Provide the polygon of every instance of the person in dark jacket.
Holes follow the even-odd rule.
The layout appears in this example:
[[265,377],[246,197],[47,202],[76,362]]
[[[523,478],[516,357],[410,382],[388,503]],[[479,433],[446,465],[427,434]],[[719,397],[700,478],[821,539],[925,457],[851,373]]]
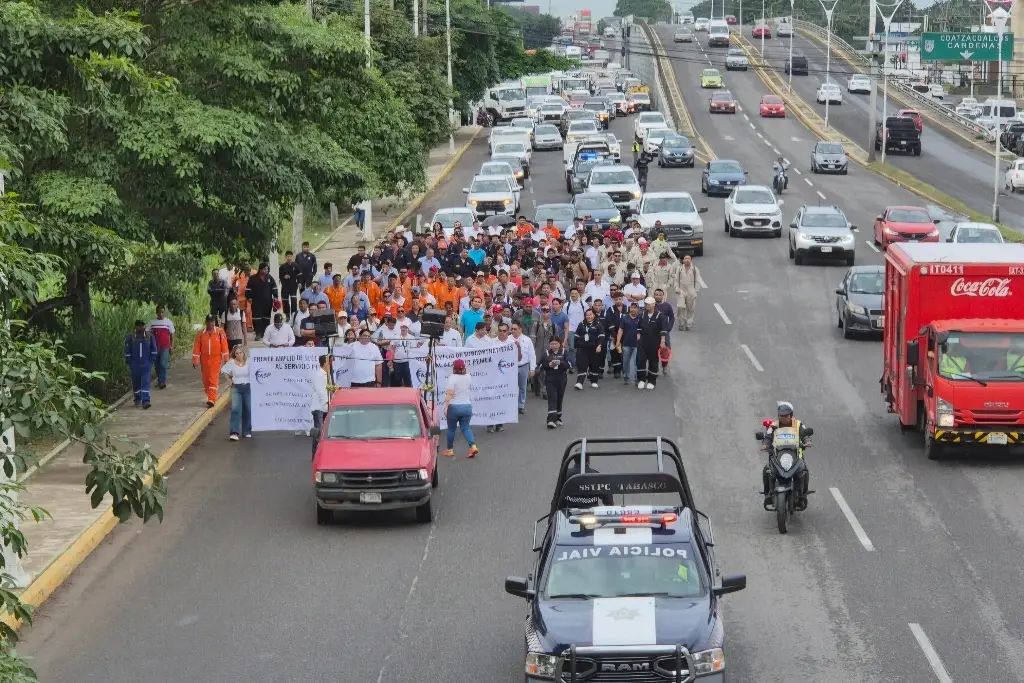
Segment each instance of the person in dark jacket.
[[261,262],[257,274],[249,278],[246,288],[246,298],[251,304],[253,327],[258,339],[262,337],[266,329],[270,325],[274,301],[280,297],[277,282],[270,274],[269,263]]
[[665,345],[666,333],[666,322],[664,316],[656,310],[656,300],[652,297],[646,297],[645,302],[645,309],[640,315],[638,321],[637,378],[637,389],[644,388],[651,390],[655,388],[659,371],[660,360],[659,351]]
[[[665,346],[671,350],[671,330],[673,330],[675,325],[675,306],[665,300],[666,296],[664,289],[659,288],[654,291],[654,297],[656,301],[655,309],[664,316],[666,325],[665,340]],[[669,373],[669,361],[659,353],[661,364],[662,373],[667,376]]]
[[564,396],[567,385],[567,377],[570,367],[565,351],[562,347],[561,340],[554,336],[550,341],[537,366],[544,368],[544,379],[548,402],[547,423],[547,429],[553,429],[557,426],[562,426],[562,411]]
[[134,405],[148,409],[151,405],[150,385],[153,367],[157,359],[158,351],[155,338],[146,329],[145,322],[136,319],[133,334],[127,335],[124,342],[124,357],[129,368],[133,390]]
[[210,300],[210,315],[212,315],[219,321],[224,321],[228,307],[228,302],[229,284],[220,277],[218,269],[212,269],[211,279],[208,283],[207,290]]
[[575,390],[582,390],[585,379],[590,382],[592,388],[598,388],[598,383],[603,370],[606,341],[606,335],[602,323],[597,320],[593,309],[587,309],[584,314],[584,319],[577,327],[574,340],[576,353],[577,375]]
[[300,253],[296,255],[295,262],[299,271],[299,280],[300,290],[308,289],[311,285],[318,268],[316,255],[310,251],[310,246],[308,241],[302,243]]
[[300,278],[300,271],[292,251],[288,250],[285,254],[285,262],[279,265],[279,278],[283,308],[284,319],[289,319],[294,312],[298,310],[297,298]]
[[603,315],[603,323],[607,340],[609,340],[609,363],[615,380],[622,376],[623,366],[622,353],[614,342],[618,332],[620,320],[628,315],[628,309],[623,302],[623,295],[620,291],[616,291],[612,298],[614,303]]

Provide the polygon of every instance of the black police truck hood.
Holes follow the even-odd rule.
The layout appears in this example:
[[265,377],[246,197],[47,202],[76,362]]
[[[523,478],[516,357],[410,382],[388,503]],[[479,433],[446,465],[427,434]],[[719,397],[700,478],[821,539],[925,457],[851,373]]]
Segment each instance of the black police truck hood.
[[658,645],[682,645],[692,651],[703,650],[711,635],[714,619],[709,596],[698,598],[664,598],[642,597],[540,600],[537,604],[536,634],[546,652],[559,654],[571,645],[585,646]]

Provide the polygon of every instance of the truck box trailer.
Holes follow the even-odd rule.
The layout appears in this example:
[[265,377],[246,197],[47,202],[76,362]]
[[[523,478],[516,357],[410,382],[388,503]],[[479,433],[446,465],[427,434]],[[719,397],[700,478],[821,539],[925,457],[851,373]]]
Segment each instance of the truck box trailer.
[[880,383],[889,411],[898,415],[902,430],[923,433],[926,457],[936,459],[953,450],[969,452],[1004,447],[1017,451],[1024,449],[1024,244],[894,243],[886,251],[883,327],[883,373]]

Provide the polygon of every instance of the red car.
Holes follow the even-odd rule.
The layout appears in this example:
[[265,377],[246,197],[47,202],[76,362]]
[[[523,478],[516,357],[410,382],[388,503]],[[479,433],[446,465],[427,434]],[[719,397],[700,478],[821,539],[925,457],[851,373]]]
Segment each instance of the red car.
[[737,105],[734,97],[728,91],[721,91],[713,94],[709,101],[709,113],[730,113],[735,114]]
[[725,20],[728,25],[736,25],[738,22],[737,17],[733,15],[726,15]]
[[897,116],[904,118],[909,118],[914,121],[914,125],[919,133],[923,133],[923,119],[919,111],[910,109],[903,109],[898,111]]
[[772,39],[772,33],[770,27],[766,25],[757,25],[753,30],[752,34],[753,38],[759,38]]
[[760,105],[760,117],[786,117],[786,111],[784,102],[782,98],[776,95],[763,95]]
[[316,516],[318,525],[331,522],[336,511],[377,511],[413,508],[417,522],[427,524],[433,520],[432,493],[439,483],[437,464],[440,430],[435,410],[424,401],[420,392],[412,388],[360,388],[336,390],[332,398],[313,459],[313,479],[316,501]]
[[877,217],[874,223],[874,242],[884,249],[894,242],[940,242],[940,234],[933,219],[925,208],[910,206],[892,206],[885,209],[882,214]]

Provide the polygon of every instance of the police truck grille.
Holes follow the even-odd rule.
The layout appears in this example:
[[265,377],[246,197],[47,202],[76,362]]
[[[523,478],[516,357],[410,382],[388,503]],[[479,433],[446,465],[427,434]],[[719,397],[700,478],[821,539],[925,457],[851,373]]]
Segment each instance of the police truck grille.
[[613,201],[618,203],[629,202],[633,197],[632,193],[628,192],[608,192],[609,195]]
[[370,489],[395,488],[401,484],[403,475],[402,471],[352,471],[339,473],[339,481],[342,487],[355,489],[362,488]]
[[503,211],[506,205],[502,202],[493,202],[482,201],[477,204],[477,211],[481,212],[490,211]]
[[[667,679],[655,672],[655,665],[650,659],[643,657],[609,657],[601,660],[577,659],[578,680],[585,681],[589,683],[651,683],[658,682],[663,683]],[[571,681],[571,672],[567,671],[569,665],[567,658],[563,672],[563,681]]]

